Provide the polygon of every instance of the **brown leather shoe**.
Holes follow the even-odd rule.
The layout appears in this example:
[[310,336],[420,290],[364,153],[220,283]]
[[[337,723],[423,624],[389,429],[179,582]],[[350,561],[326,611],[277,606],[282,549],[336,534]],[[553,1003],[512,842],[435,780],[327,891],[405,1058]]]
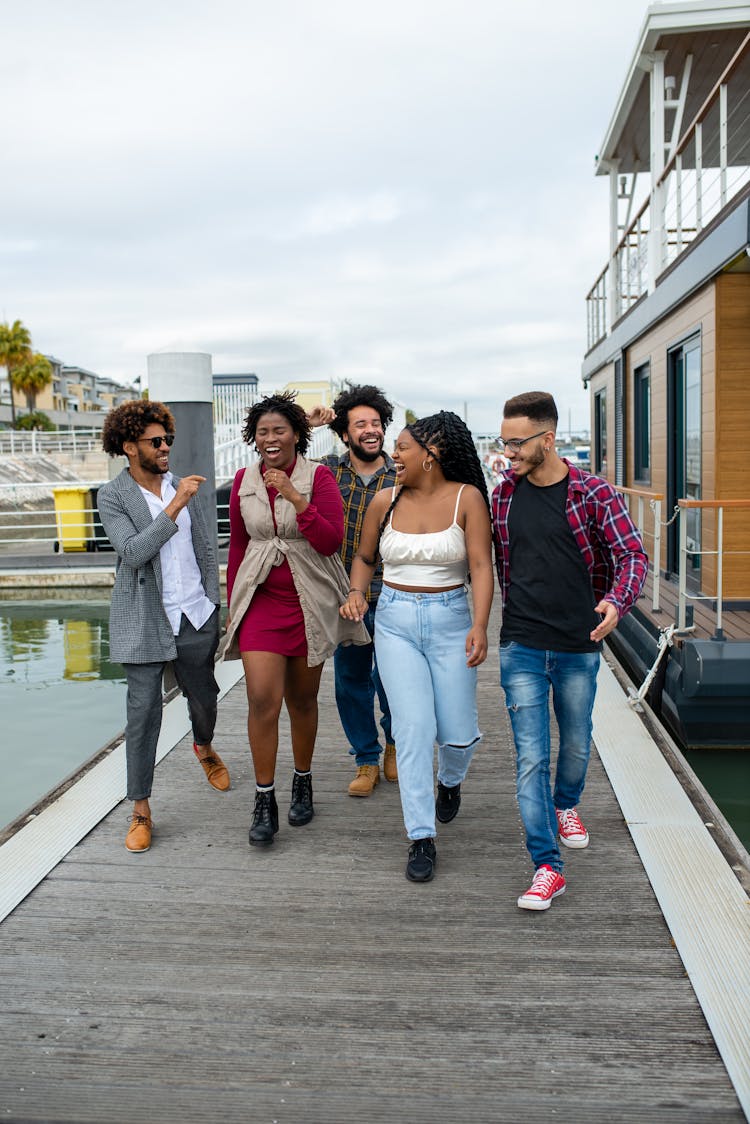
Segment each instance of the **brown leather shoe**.
[[153,824],[150,817],[133,813],[130,827],[126,836],[125,845],[126,849],[133,853],[145,852],[150,848]]
[[372,765],[364,765],[358,766],[356,775],[353,781],[349,784],[348,792],[350,796],[361,797],[366,797],[371,795],[375,786],[380,782],[380,772],[379,765],[374,764]]
[[383,761],[383,774],[387,782],[394,783],[398,781],[398,776],[396,752],[396,746],[391,743],[387,743],[385,749]]
[[224,792],[229,790],[231,785],[229,774],[227,769],[220,757],[213,750],[206,756],[201,758],[197,745],[193,743],[194,752],[196,754],[209,782],[216,790]]

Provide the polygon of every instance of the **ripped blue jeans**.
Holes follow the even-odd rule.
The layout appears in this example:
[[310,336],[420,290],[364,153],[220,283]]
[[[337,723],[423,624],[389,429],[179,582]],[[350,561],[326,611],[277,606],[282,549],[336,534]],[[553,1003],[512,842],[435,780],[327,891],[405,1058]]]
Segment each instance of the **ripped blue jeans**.
[[[591,746],[592,719],[600,652],[570,653],[531,649],[511,640],[500,645],[500,674],[515,741],[517,768],[517,798],[526,836],[526,844],[535,868],[546,863],[558,872],[563,866],[557,839],[558,828],[555,810],[576,807],[584,788]],[[559,733],[559,752],[553,790],[551,786],[550,754],[551,750],[549,700],[550,687]]]

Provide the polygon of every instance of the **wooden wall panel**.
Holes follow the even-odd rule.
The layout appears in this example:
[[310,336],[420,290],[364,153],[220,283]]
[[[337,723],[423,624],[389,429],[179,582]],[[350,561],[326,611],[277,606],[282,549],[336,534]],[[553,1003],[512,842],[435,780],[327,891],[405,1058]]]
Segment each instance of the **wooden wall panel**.
[[[717,347],[716,380],[716,494],[723,499],[750,499],[750,472],[748,468],[746,449],[748,423],[750,419],[750,273],[730,273],[717,278],[716,323]],[[750,599],[750,511],[724,513],[724,549],[728,552],[747,552],[726,555],[724,571],[724,598]]]
[[[626,479],[629,487],[644,487],[634,480],[633,461],[634,371],[647,361],[650,365],[651,381],[651,480],[648,491],[666,494],[667,484],[667,358],[669,349],[698,331],[701,336],[702,391],[702,457],[703,461],[702,498],[713,498],[715,485],[714,463],[715,451],[715,411],[714,406],[716,354],[715,303],[714,286],[711,282],[629,347],[626,359],[626,398],[628,414],[626,421]],[[711,555],[704,558],[703,576],[707,587],[715,585],[715,563]],[[715,550],[715,538],[711,520],[704,520],[706,536],[704,549]],[[666,564],[666,543],[664,535],[660,563],[662,570]],[[671,515],[663,504],[662,518],[665,522]]]

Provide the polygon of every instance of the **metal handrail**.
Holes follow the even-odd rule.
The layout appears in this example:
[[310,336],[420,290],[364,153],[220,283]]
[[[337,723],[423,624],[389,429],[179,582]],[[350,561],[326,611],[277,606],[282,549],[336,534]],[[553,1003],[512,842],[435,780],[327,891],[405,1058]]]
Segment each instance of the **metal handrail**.
[[[725,149],[718,167],[720,174],[720,189],[718,193],[718,210],[703,200],[703,189],[710,190],[712,182],[704,183],[704,177],[716,168],[703,167],[699,154],[702,150],[702,129],[709,112],[718,104],[726,126],[727,102],[729,84],[750,48],[750,33],[747,34],[677,143],[665,166],[611,253],[608,260],[587,294],[588,328],[587,347],[589,351],[605,338],[616,319],[646,292],[640,250],[649,235],[650,222],[643,227],[643,220],[657,193],[666,191],[670,178],[674,177],[678,202],[677,226],[673,227],[666,220],[664,231],[666,247],[677,247],[677,254],[671,257],[671,262],[684,251],[709,220],[708,209],[717,214],[727,207],[742,189],[748,179],[747,173],[737,176],[734,184],[728,184]],[[695,225],[687,225],[682,222],[681,202],[682,164],[683,155],[692,143],[696,145],[696,182]],[[617,305],[607,313],[607,284],[612,270],[617,271]],[[635,251],[638,268],[637,283],[631,293],[631,253]],[[671,263],[665,257],[660,263],[659,274]],[[740,105],[747,92],[740,86],[738,96]],[[627,277],[627,285],[623,286],[623,263]]]
[[85,429],[81,428],[68,431],[47,432],[43,431],[0,430],[0,454],[13,456],[26,454],[41,455],[48,453],[68,452],[77,453],[96,451],[102,452],[102,430],[94,428]]
[[[723,620],[723,564],[725,553],[740,554],[750,554],[750,551],[739,551],[725,552],[723,548],[723,510],[750,510],[750,499],[720,500],[701,500],[679,499],[677,503],[680,513],[679,536],[678,603],[678,631],[686,628],[687,608],[687,600],[711,600],[711,596],[703,594],[687,594],[687,582],[688,556],[717,556],[716,611],[716,627],[712,640],[724,640],[722,624]],[[717,539],[716,551],[687,549],[687,511],[693,509],[707,509],[717,511]]]
[[[664,494],[621,486],[615,486],[616,491],[626,496],[635,497],[638,501],[636,525],[642,537],[650,536],[653,541],[653,559],[652,563],[653,575],[652,600],[652,612],[657,613],[661,612],[660,599],[660,574],[662,511],[662,503],[665,499]],[[653,531],[648,531],[645,526],[645,504],[647,500],[653,516]]]

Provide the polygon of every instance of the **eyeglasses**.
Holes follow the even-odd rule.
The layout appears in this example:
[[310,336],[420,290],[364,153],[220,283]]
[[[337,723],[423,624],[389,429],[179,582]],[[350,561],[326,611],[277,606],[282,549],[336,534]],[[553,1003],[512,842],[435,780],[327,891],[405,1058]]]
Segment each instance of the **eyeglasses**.
[[157,450],[161,447],[162,443],[170,447],[173,445],[175,438],[174,434],[166,434],[164,435],[138,439],[139,442],[145,442],[150,443],[153,448]]
[[544,430],[523,439],[510,439],[506,440],[501,437],[499,439],[500,445],[504,448],[508,448],[515,452],[517,452],[529,441],[543,435],[543,434],[548,431]]

